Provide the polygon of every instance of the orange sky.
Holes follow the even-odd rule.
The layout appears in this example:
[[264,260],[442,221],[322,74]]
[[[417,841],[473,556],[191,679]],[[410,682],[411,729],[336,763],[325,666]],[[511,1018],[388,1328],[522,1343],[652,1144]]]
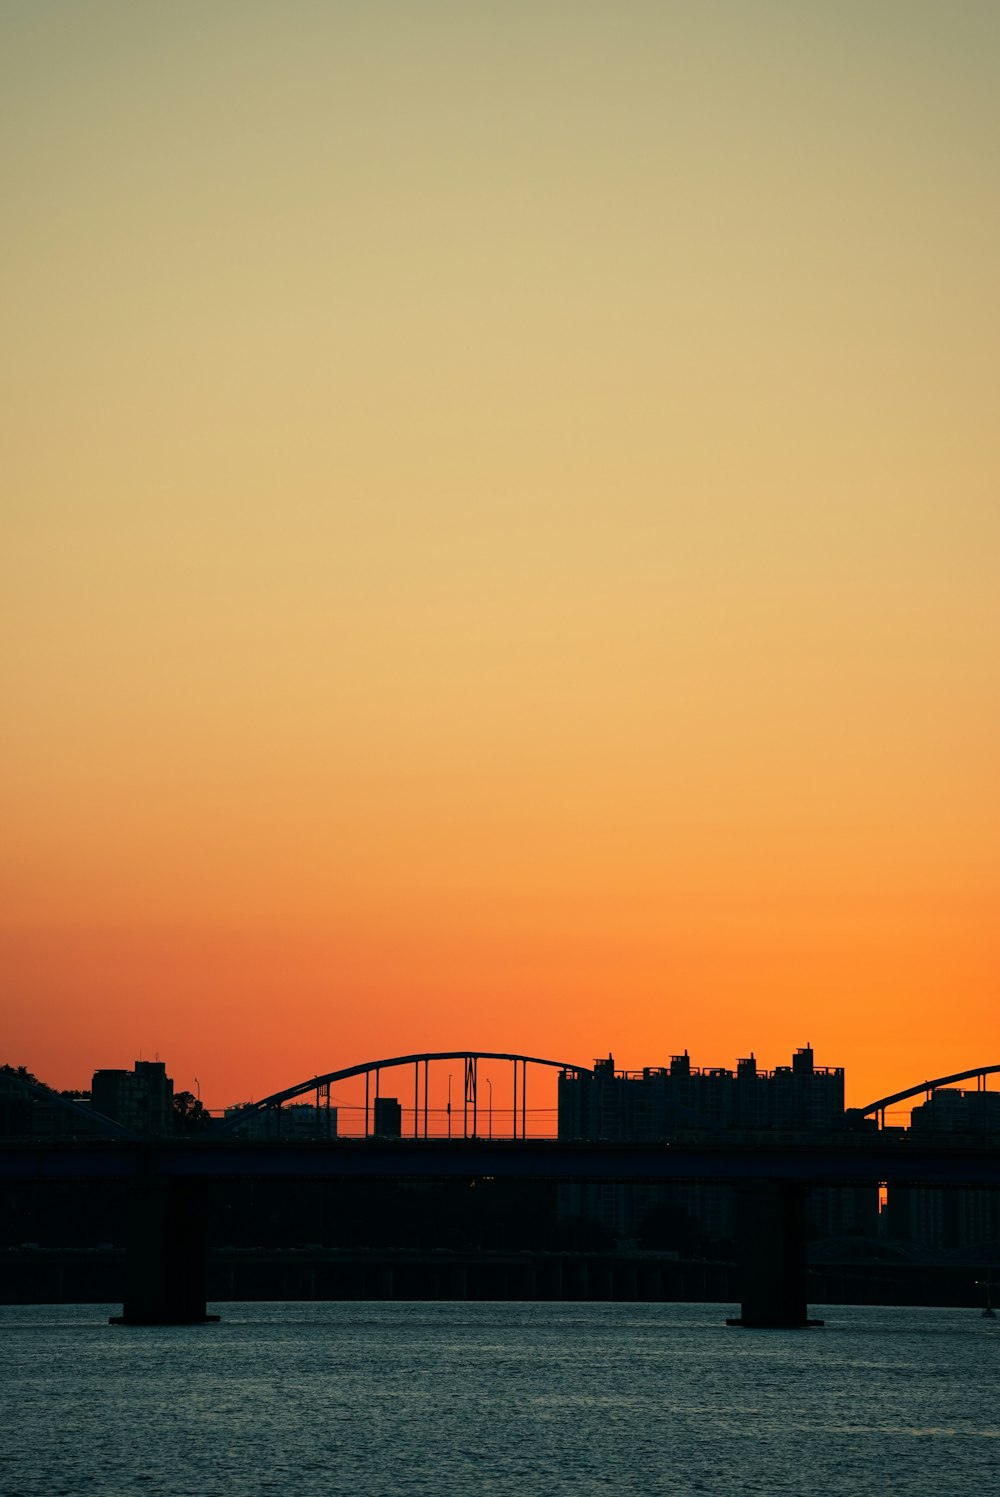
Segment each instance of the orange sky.
[[644,1066],[687,1048],[699,1064],[728,1065],[752,1049],[770,1067],[811,1041],[819,1063],[844,1065],[855,1104],[928,1076],[998,1060],[998,542],[996,389],[1000,12],[986,1],[673,5],[289,3],[64,6],[37,0],[0,21],[0,152],[9,222],[0,282],[4,303],[3,701],[0,962],[3,1055],[61,1086],[86,1084],[93,1069],[158,1054],[213,1107],[379,1055],[472,1046]]

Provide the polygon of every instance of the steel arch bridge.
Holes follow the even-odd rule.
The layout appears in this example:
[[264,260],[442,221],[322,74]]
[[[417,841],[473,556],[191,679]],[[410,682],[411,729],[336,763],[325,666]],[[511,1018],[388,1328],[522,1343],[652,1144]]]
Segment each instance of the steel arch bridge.
[[977,1091],[986,1091],[986,1076],[1000,1073],[1000,1064],[975,1067],[958,1073],[923,1081],[909,1088],[876,1100],[857,1112],[862,1116],[876,1116],[880,1127],[885,1127],[885,1113],[887,1108],[921,1095],[929,1101],[936,1089],[966,1080],[976,1079]]
[[[429,1073],[431,1063],[461,1061],[463,1066],[462,1137],[478,1137],[479,1119],[478,1067],[480,1061],[509,1062],[513,1068],[513,1138],[527,1138],[527,1067],[535,1066],[592,1076],[593,1069],[571,1062],[507,1052],[457,1050],[443,1052],[426,1052],[372,1060],[309,1078],[243,1107],[228,1115],[220,1126],[222,1131],[236,1132],[267,1111],[279,1109],[294,1098],[314,1094],[318,1116],[326,1116],[326,1136],[331,1136],[330,1088],[334,1084],[361,1076],[365,1077],[365,1138],[372,1135],[373,1103],[379,1101],[382,1071],[413,1066],[413,1095],[414,1137],[429,1138]],[[490,1128],[492,1133],[492,1085],[490,1081]],[[449,1137],[452,1119],[449,1093],[448,1114]],[[321,1121],[319,1132],[325,1132]]]

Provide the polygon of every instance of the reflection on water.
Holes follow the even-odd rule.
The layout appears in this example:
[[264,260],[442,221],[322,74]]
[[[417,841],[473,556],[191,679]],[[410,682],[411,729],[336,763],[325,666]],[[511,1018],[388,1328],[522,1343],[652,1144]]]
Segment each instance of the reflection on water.
[[969,1310],[831,1308],[823,1331],[751,1332],[727,1328],[719,1305],[358,1303],[220,1305],[221,1325],[165,1328],[109,1327],[106,1306],[0,1307],[2,1333],[0,1491],[12,1494],[235,1494],[264,1492],[392,1494],[710,1493],[908,1493],[995,1488],[1000,1435],[995,1392],[1000,1360],[1000,1327]]

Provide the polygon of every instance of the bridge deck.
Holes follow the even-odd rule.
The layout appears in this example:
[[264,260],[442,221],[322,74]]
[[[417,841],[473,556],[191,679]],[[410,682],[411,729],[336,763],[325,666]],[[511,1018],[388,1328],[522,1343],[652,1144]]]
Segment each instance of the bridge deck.
[[208,1140],[141,1143],[110,1141],[0,1143],[0,1180],[38,1181],[135,1179],[144,1176],[178,1179],[453,1179],[494,1178],[617,1183],[687,1181],[740,1183],[769,1179],[828,1186],[872,1184],[962,1186],[1000,1186],[1000,1142],[962,1145],[920,1142],[911,1138],[884,1140],[879,1136],[846,1141],[786,1144],[725,1142],[669,1143],[558,1142],[550,1140],[426,1140],[342,1139],[325,1142]]

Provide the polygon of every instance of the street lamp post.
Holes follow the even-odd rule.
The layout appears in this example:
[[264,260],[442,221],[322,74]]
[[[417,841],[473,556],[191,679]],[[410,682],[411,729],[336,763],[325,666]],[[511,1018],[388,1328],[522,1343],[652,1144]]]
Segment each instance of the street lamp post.
[[491,1079],[487,1077],[486,1082],[489,1089],[488,1104],[488,1134],[490,1141],[492,1138],[492,1084]]
[[447,1112],[447,1135],[450,1140],[451,1136],[451,1086],[452,1076],[450,1072],[448,1075],[448,1089]]

